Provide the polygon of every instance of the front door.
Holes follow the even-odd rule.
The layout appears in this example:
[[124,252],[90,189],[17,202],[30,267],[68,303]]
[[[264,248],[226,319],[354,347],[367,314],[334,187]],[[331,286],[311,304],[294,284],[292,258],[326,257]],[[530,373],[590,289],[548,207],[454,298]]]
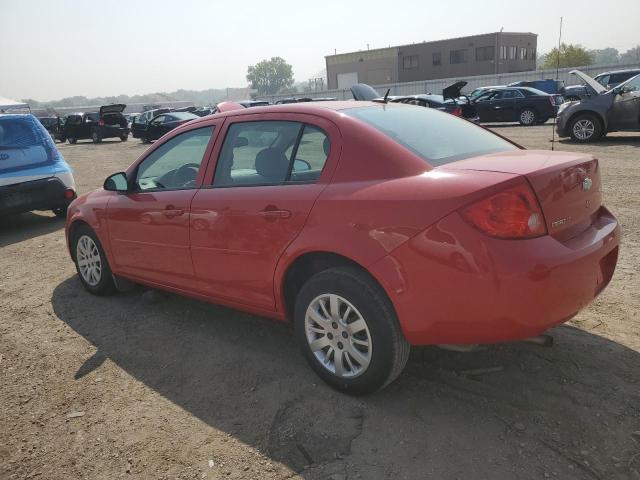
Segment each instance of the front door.
[[609,125],[610,129],[614,130],[618,129],[622,130],[626,129],[633,130],[640,129],[640,76],[638,76],[620,87],[620,92],[614,96],[612,108],[609,113]]
[[203,160],[214,128],[210,126],[188,131],[174,137],[160,145],[141,161],[130,179],[132,190],[126,194],[115,195],[108,203],[107,216],[109,236],[115,271],[159,284],[190,287],[194,277],[189,245],[189,222],[191,202],[202,178]]
[[219,153],[212,185],[198,191],[192,203],[191,227],[191,246],[195,272],[203,292],[209,295],[269,310],[275,310],[274,273],[278,260],[288,246],[302,230],[314,202],[326,184],[332,166],[337,161],[338,149],[330,146],[329,136],[338,138],[335,127],[329,122],[302,115],[281,115],[277,121],[252,121],[246,116],[237,117],[228,124],[222,145],[215,148]]

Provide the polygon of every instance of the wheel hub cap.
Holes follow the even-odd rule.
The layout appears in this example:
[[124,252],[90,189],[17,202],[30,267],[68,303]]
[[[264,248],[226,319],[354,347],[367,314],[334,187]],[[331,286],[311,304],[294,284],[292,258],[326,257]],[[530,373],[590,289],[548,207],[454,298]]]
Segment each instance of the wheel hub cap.
[[589,120],[581,120],[576,122],[573,128],[574,135],[578,138],[583,140],[590,138],[594,134],[595,128],[594,124]]
[[534,115],[533,112],[529,111],[523,111],[521,115],[521,119],[523,123],[528,124],[533,123],[534,119]]
[[348,301],[339,295],[331,294],[324,294],[317,297],[312,301],[307,309],[305,317],[305,328],[308,344],[315,357],[326,370],[341,378],[354,378],[364,373],[370,364],[372,348],[371,337],[366,322],[358,310]]
[[76,259],[80,273],[85,282],[91,286],[96,286],[100,281],[102,268],[100,254],[96,244],[92,238],[86,235],[82,235],[78,241],[76,251]]

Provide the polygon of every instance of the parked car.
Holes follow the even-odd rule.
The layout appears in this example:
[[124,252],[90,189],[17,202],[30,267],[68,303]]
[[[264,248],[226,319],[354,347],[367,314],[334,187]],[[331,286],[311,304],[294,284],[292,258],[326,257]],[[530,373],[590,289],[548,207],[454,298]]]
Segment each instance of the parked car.
[[401,373],[412,345],[493,343],[532,337],[571,318],[607,286],[616,266],[621,227],[602,203],[600,168],[592,156],[582,153],[529,151],[475,124],[433,109],[390,103],[341,101],[231,110],[195,120],[174,130],[150,148],[125,171],[108,176],[103,188],[81,196],[70,205],[66,228],[67,243],[83,287],[95,295],[107,295],[133,281],[295,324],[295,337],[312,369],[333,388],[362,395],[383,388]]
[[169,108],[159,108],[155,109],[147,110],[137,116],[131,125],[131,133],[134,138],[142,138],[142,133],[147,131],[146,130],[149,122],[155,117],[163,113],[169,112],[172,110]]
[[91,139],[95,143],[99,143],[106,138],[120,138],[121,142],[128,140],[129,129],[125,118],[122,113],[127,106],[123,104],[113,104],[100,107],[99,112],[76,113],[68,115],[62,132],[60,136],[71,144],[75,144],[79,139]]
[[517,122],[526,126],[545,123],[550,118],[555,116],[559,106],[563,101],[562,96],[549,94],[529,87],[498,87],[485,90],[482,94],[471,100],[471,103],[474,107],[481,122]]
[[559,80],[549,79],[544,80],[540,80],[526,81],[514,82],[507,85],[507,86],[512,87],[528,87],[532,88],[551,94],[562,94],[564,87],[564,82]]
[[445,88],[442,95],[430,94],[424,94],[392,97],[390,101],[396,103],[401,103],[417,105],[425,107],[433,108],[473,121],[477,121],[477,114],[475,108],[470,103],[468,98],[462,95],[461,91],[468,84],[464,80],[453,84]]
[[[593,79],[607,90],[609,90],[615,87],[640,73],[640,69],[628,69],[624,70],[620,70],[600,73]],[[567,101],[575,101],[587,98],[593,95],[597,95],[597,92],[586,83],[581,85],[574,85],[566,87],[563,92],[561,92]]]
[[213,114],[217,112],[217,108],[215,107],[205,107],[207,108],[203,108],[193,111],[192,113],[200,117],[201,117]]
[[65,217],[68,204],[76,197],[76,187],[71,169],[57,149],[53,140],[42,124],[32,114],[0,114],[0,215],[14,214],[36,210],[52,210],[56,216]]
[[61,126],[60,117],[36,117],[38,121],[42,124],[49,133],[52,139],[56,139],[59,135],[60,130]]
[[612,131],[640,131],[640,74],[609,90],[608,90],[595,80],[577,69],[570,72],[581,78],[595,93],[587,98],[577,101],[567,102],[560,107],[557,119],[557,132],[560,137],[569,137],[578,142],[589,142],[594,141]]
[[173,111],[161,114],[155,117],[149,122],[145,131],[140,133],[140,137],[144,143],[156,140],[165,134],[183,124],[200,117],[188,112],[180,112]]
[[238,103],[246,108],[260,106],[265,106],[271,104],[267,101],[257,100],[245,100],[237,102]]

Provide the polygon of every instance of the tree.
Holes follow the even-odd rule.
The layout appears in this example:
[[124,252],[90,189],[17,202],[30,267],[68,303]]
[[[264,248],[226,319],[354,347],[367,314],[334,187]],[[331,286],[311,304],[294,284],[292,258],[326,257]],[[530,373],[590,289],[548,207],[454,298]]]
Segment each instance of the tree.
[[594,57],[594,63],[604,65],[613,65],[619,63],[620,59],[620,55],[617,49],[611,47],[602,49],[592,50]]
[[621,55],[621,63],[640,63],[640,45],[635,47],[628,50]]
[[[578,44],[561,44],[560,49],[560,67],[573,67],[589,65],[593,63],[594,59],[594,54]],[[541,68],[548,69],[556,68],[558,60],[558,49],[554,48],[545,55],[545,60]]]
[[273,57],[269,60],[264,60],[253,66],[248,67],[246,78],[252,88],[257,89],[260,94],[273,94],[277,93],[282,89],[286,89],[291,88],[294,82],[292,66],[286,63],[284,59],[280,57]]

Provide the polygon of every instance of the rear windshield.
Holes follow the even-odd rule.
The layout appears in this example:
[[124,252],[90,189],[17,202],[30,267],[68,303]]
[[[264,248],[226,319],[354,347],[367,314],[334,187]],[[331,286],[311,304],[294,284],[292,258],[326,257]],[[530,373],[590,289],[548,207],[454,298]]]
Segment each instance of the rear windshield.
[[21,117],[10,116],[6,117],[0,117],[0,149],[27,148],[34,146],[39,146],[43,144],[42,140],[38,138],[36,130],[28,117]]
[[519,149],[517,147],[484,129],[462,119],[433,109],[396,105],[375,106],[346,109],[341,112],[369,124],[419,156],[434,167],[475,156]]
[[170,116],[177,120],[190,120],[194,119],[199,118],[198,116],[188,112],[171,112]]

